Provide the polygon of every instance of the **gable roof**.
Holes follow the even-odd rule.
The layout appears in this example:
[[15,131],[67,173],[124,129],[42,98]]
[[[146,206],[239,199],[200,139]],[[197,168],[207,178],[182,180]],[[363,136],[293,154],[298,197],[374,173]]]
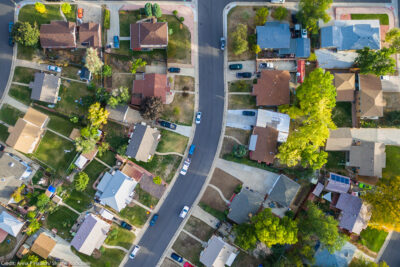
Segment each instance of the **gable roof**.
[[382,87],[380,78],[376,76],[371,74],[366,75],[358,74],[359,81],[359,85],[360,91],[358,91],[357,106],[357,111],[360,117],[383,117],[383,108],[385,104],[383,97]]
[[99,24],[92,22],[88,22],[90,23],[84,23],[80,25],[79,30],[79,42],[81,43],[88,42],[90,47],[98,48],[102,46],[101,43],[101,27]]
[[345,193],[341,193],[338,201],[335,207],[342,211],[340,220],[339,227],[343,228],[351,232],[358,234],[367,227],[368,222],[370,219],[372,214],[371,213],[368,206],[363,203],[361,199],[355,196]]
[[214,235],[209,239],[207,246],[200,254],[200,262],[204,264],[207,267],[218,267],[231,266],[239,251],[234,247],[222,240],[222,238]]
[[163,103],[166,104],[166,96],[169,91],[170,93],[170,88],[167,79],[167,75],[165,74],[149,73],[151,74],[144,74],[144,80],[133,80],[133,86],[132,93],[131,104],[136,105],[140,105],[143,99],[147,97],[161,97]]
[[351,146],[350,153],[350,157],[349,166],[359,167],[358,175],[365,176],[371,176],[382,177],[382,168],[386,168],[386,162],[385,143],[376,143],[372,142],[360,141],[357,145]]
[[141,180],[145,175],[153,177],[154,175],[146,170],[140,166],[129,160],[127,160],[123,167],[122,166],[121,172],[131,178],[138,182],[142,181]]
[[349,190],[351,186],[350,179],[349,177],[339,175],[334,173],[330,173],[330,179],[328,179],[328,181],[326,185],[325,190],[333,192],[342,193],[347,193]]
[[139,161],[143,161],[147,162],[149,158],[154,154],[159,141],[160,132],[155,128],[141,124],[135,124],[133,133],[131,135],[126,153],[126,155]]
[[61,83],[61,79],[55,75],[44,73],[35,73],[34,83],[33,81],[28,85],[32,90],[31,99],[53,104],[57,103],[60,83]]
[[380,41],[380,31],[379,20],[335,20],[332,25],[321,28],[321,48],[336,48],[339,50],[354,50],[361,49],[365,47],[376,50],[381,48]]
[[327,140],[325,150],[328,151],[350,151],[350,150],[353,140],[350,128],[338,128],[335,130],[330,130],[330,134],[328,139]]
[[257,79],[257,83],[253,85],[252,95],[256,96],[256,102],[257,106],[277,106],[291,103],[290,102],[290,93],[289,88],[290,74],[288,71],[272,70],[262,70],[261,75],[259,79]]
[[290,120],[290,119],[289,115],[281,113],[263,109],[258,109],[257,113],[256,124],[257,127],[264,127],[264,128],[268,126],[278,130],[278,142],[286,142],[287,139],[289,134]]
[[251,214],[254,216],[263,203],[264,201],[264,195],[258,192],[244,188],[242,188],[241,192],[235,196],[231,203],[229,212],[227,216],[228,218],[237,223],[240,224],[248,221],[250,217],[248,216]]
[[124,174],[121,171],[117,170],[114,174],[106,173],[104,175],[97,187],[97,191],[101,193],[99,198],[102,203],[109,206],[115,210],[119,212],[126,207],[126,206],[131,200],[129,196],[133,191],[136,186],[137,182]]
[[309,38],[294,38],[290,39],[290,47],[288,48],[283,48],[279,49],[279,54],[282,55],[286,55],[293,54],[296,56],[294,57],[303,58],[307,58],[310,56],[311,48],[311,43]]
[[0,229],[15,237],[16,237],[21,230],[24,224],[24,223],[18,220],[18,219],[7,212],[6,211],[2,211],[0,215]]
[[[249,148],[250,152],[250,159],[269,164],[273,163],[277,150],[277,141],[279,132],[275,129],[271,127],[264,127],[257,127],[257,126],[253,128],[253,134],[251,135]],[[252,143],[255,143],[255,147],[252,147]]]
[[43,232],[42,232],[32,245],[31,250],[42,258],[47,259],[49,255],[55,246],[56,245],[56,241]]
[[111,226],[111,225],[102,220],[93,214],[89,214],[79,228],[77,232],[71,242],[71,246],[72,246],[80,252],[89,256],[93,253],[94,249],[99,249],[105,240],[108,232]]
[[289,23],[273,22],[266,22],[264,26],[256,26],[257,39],[257,43],[261,49],[271,49],[290,48],[290,40],[291,34],[289,28]]
[[339,267],[348,266],[348,265],[351,261],[352,260],[354,255],[357,248],[356,246],[348,242],[346,242],[344,246],[339,250],[338,250],[331,254],[327,249],[322,246],[318,249],[314,256],[315,260],[315,266],[319,266],[324,267],[328,266],[331,267]]
[[336,88],[337,92],[336,101],[350,101],[350,102],[354,101],[355,87],[355,74],[353,73],[335,73],[334,76],[334,85]]
[[272,188],[268,194],[268,199],[271,201],[278,203],[280,206],[289,208],[296,195],[300,188],[300,185],[286,176],[284,175],[280,175],[278,179],[275,182]]
[[76,37],[75,33],[76,29],[76,25],[74,22],[56,21],[51,21],[50,24],[42,24],[40,27],[40,43],[43,48],[76,48]]
[[131,39],[131,49],[135,50],[135,49],[160,47],[166,47],[168,44],[168,26],[167,22],[143,22],[130,25]]

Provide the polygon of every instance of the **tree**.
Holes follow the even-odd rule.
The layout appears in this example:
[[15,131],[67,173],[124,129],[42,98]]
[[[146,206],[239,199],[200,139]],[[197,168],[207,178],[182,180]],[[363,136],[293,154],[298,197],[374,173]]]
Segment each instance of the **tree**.
[[143,118],[146,119],[153,120],[159,117],[159,114],[162,112],[163,108],[163,103],[161,97],[148,97],[144,98],[141,104],[141,107],[140,112]]
[[147,17],[151,17],[153,15],[152,12],[152,4],[150,3],[146,3],[145,6],[145,14]]
[[36,216],[36,213],[34,211],[30,211],[27,213],[27,217],[29,221],[33,220]]
[[262,51],[259,45],[257,44],[253,44],[252,49],[252,51],[256,54],[260,53]]
[[28,254],[24,256],[24,258],[19,261],[17,265],[19,267],[35,267],[39,266],[44,267],[51,267],[46,260],[39,261],[39,257],[35,255],[28,255]]
[[325,145],[326,140],[329,136],[329,129],[335,129],[336,127],[332,120],[332,110],[336,104],[336,89],[333,85],[333,75],[328,72],[324,72],[321,68],[317,68],[306,77],[302,85],[297,88],[295,104],[291,106],[283,105],[280,109],[280,111],[288,114],[292,119],[296,120],[297,128],[289,134],[288,140],[279,147],[279,152],[277,156],[281,163],[291,167],[295,166],[300,163],[304,167],[310,166],[314,169],[319,169],[327,162],[327,153],[324,151],[320,151],[320,147]]
[[70,119],[71,122],[76,124],[77,122],[78,124],[79,118],[78,116],[77,116],[71,116]]
[[109,143],[105,142],[103,142],[99,145],[101,146],[98,146],[98,153],[100,157],[104,155],[105,152],[109,150],[110,146]]
[[309,202],[307,205],[307,210],[305,214],[298,219],[298,226],[301,237],[304,241],[316,240],[314,239],[317,238],[320,240],[322,246],[327,249],[330,253],[334,253],[335,251],[340,250],[347,241],[346,237],[338,232],[338,222],[333,216],[327,215],[313,203]]
[[44,4],[40,2],[36,2],[35,4],[35,8],[38,13],[43,14],[47,12],[45,11],[47,11],[45,6]]
[[15,202],[18,203],[23,200],[24,197],[22,196],[22,192],[25,187],[25,184],[23,184],[17,188],[13,193],[11,197],[12,197]]
[[38,43],[39,39],[40,33],[39,29],[36,23],[32,26],[29,22],[16,22],[12,30],[12,34],[14,41],[24,46],[34,46]]
[[260,7],[262,8],[257,9],[256,14],[254,20],[255,20],[255,24],[261,26],[265,24],[266,23],[269,12],[268,8],[264,7]]
[[96,141],[90,139],[86,139],[81,137],[77,137],[75,140],[75,146],[77,151],[83,153],[88,153],[92,151],[95,149],[96,143]]
[[247,153],[246,147],[244,145],[236,144],[233,147],[233,155],[238,158],[243,158]]
[[100,58],[99,58],[97,49],[91,47],[86,49],[85,63],[85,67],[91,72],[95,74],[99,73],[102,69],[103,63]]
[[315,33],[317,33],[318,29],[318,20],[321,19],[326,23],[330,21],[330,17],[326,10],[329,9],[332,3],[332,0],[317,0],[319,1],[311,0],[300,0],[299,7],[299,12],[297,13],[297,17],[299,20],[308,31]]
[[103,67],[103,76],[106,77],[111,77],[112,75],[112,67],[110,65],[106,65],[106,63]]
[[37,219],[35,219],[31,221],[26,230],[26,234],[30,236],[31,235],[35,233],[36,231],[40,229],[41,225]]
[[146,66],[147,62],[142,59],[143,58],[140,58],[136,59],[136,60],[132,62],[131,68],[131,72],[132,74],[136,74],[136,72],[138,68]]
[[71,11],[71,5],[68,3],[63,3],[61,6],[61,8],[62,12],[66,15],[70,13]]
[[254,228],[251,224],[247,223],[246,223],[234,226],[234,230],[236,234],[235,244],[245,250],[254,249],[256,245],[257,241],[257,239]]
[[128,87],[120,86],[122,87],[117,88],[112,90],[111,95],[107,102],[107,104],[113,108],[114,108],[118,105],[123,105],[127,103],[130,98],[130,93]]
[[239,55],[243,53],[248,50],[247,31],[247,25],[242,24],[238,24],[235,31],[232,34],[232,42],[233,52],[235,55]]
[[385,41],[390,45],[390,48],[394,49],[396,53],[400,53],[400,29],[398,28],[393,28],[387,32],[385,37]]
[[43,210],[46,206],[49,203],[50,199],[45,193],[43,193],[39,195],[37,200],[36,205],[40,210]]
[[74,185],[76,190],[79,191],[84,191],[86,188],[88,184],[89,180],[89,176],[84,172],[81,172],[77,174],[74,179]]
[[394,74],[396,65],[395,59],[390,56],[396,51],[392,48],[384,48],[380,50],[374,51],[367,47],[357,51],[358,55],[355,60],[355,64],[359,67],[362,74],[374,74],[378,76],[389,74]]
[[162,183],[162,180],[160,176],[155,176],[153,179],[154,184],[159,185],[163,184]]
[[276,8],[275,9],[272,14],[272,17],[277,20],[281,21],[285,19],[286,18],[288,14],[288,10],[284,7],[282,6],[280,6]]
[[400,189],[400,176],[390,176],[388,177],[383,177],[372,190],[368,190],[366,195],[362,196],[363,199],[371,205],[372,211],[372,216],[369,225],[375,228],[380,228],[386,230],[393,230],[400,231],[400,217],[398,213],[400,209],[400,200],[398,196],[398,193]]
[[89,107],[89,111],[88,118],[89,119],[92,126],[97,128],[101,126],[102,125],[107,123],[107,119],[109,115],[109,112],[105,109],[101,107],[99,102],[96,102]]
[[156,3],[154,3],[152,7],[152,11],[153,15],[157,18],[160,18],[162,16],[162,12],[160,6]]
[[128,145],[126,144],[124,144],[118,147],[116,153],[117,151],[117,154],[123,157],[125,156],[127,148]]

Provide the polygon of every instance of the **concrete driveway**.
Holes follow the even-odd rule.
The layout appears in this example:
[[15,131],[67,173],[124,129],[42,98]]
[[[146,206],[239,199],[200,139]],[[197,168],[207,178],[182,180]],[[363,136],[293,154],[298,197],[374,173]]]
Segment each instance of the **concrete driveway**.
[[96,3],[89,3],[87,2],[83,3],[79,2],[78,4],[78,8],[83,8],[83,17],[82,19],[84,23],[89,22],[94,22],[99,24],[102,25],[102,10],[101,5],[100,5]]
[[257,110],[246,109],[246,111],[252,111],[256,112],[256,116],[246,116],[242,115],[243,110],[227,110],[226,126],[246,130],[250,130],[253,128],[250,126],[254,126],[256,123],[257,114]]
[[[226,81],[233,81],[238,80],[240,79],[236,78],[236,73],[239,72],[250,72],[254,75],[249,79],[253,79],[255,78],[254,74],[256,71],[256,64],[255,60],[250,60],[246,61],[238,61],[228,62],[227,67],[228,68],[227,72]],[[243,66],[242,70],[236,71],[229,70],[228,66],[231,64],[239,64],[239,63],[243,65]]]
[[369,128],[362,128],[360,129],[351,129],[351,133],[353,138],[358,139],[363,141],[380,142],[381,142],[387,145],[400,145],[400,129],[388,128],[381,128],[377,129]]

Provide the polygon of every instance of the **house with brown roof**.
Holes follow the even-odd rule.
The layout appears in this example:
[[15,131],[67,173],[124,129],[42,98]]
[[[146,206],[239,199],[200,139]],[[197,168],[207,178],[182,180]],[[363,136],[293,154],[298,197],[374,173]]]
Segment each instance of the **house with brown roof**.
[[381,143],[370,142],[362,141],[357,141],[350,149],[350,159],[348,165],[352,166],[357,168],[357,174],[361,176],[382,177],[382,169],[386,167],[386,161],[385,144]]
[[10,134],[6,140],[6,144],[21,152],[26,153],[33,153],[39,143],[46,126],[49,120],[48,116],[30,107],[29,107],[26,113],[23,118],[19,118],[16,123],[13,127],[10,126],[8,130]]
[[49,255],[55,246],[56,245],[56,241],[49,236],[43,232],[38,236],[38,237],[33,244],[31,248],[32,252],[36,253],[36,254],[45,259],[47,259]]
[[355,97],[355,74],[353,73],[335,73],[334,76],[334,85],[336,88],[337,92],[336,101],[339,102],[350,102],[354,101]]
[[135,23],[130,25],[131,49],[136,51],[145,50],[159,49],[166,48],[168,44],[168,26],[167,22],[158,22],[154,19],[150,22],[141,22]]
[[163,104],[167,104],[167,95],[170,94],[170,87],[167,79],[167,75],[161,74],[152,73],[150,74],[144,74],[142,79],[134,80],[133,85],[131,103],[133,105],[140,105],[143,99],[147,97],[161,97]]
[[270,70],[263,70],[259,79],[257,79],[257,83],[253,85],[252,95],[256,97],[256,106],[277,106],[291,103],[290,102],[290,90],[289,86],[290,78],[290,74],[288,71]]
[[350,151],[350,150],[353,140],[350,128],[338,128],[335,130],[330,130],[330,134],[328,139],[327,140],[325,150],[328,151]]
[[45,49],[49,48],[50,49],[59,49],[72,48],[76,48],[77,44],[76,39],[76,25],[74,22],[58,21],[51,21],[50,24],[42,24],[40,27],[40,42],[41,46]]
[[87,22],[89,23],[84,23],[79,26],[79,42],[80,44],[88,47],[99,48],[102,46],[101,41],[101,27],[99,24],[92,22]]
[[375,75],[370,74],[366,75],[360,74],[358,75],[359,85],[359,91],[357,91],[356,104],[356,108],[357,116],[361,118],[373,119],[377,119],[383,116],[383,107],[385,106],[385,102],[383,98],[382,86],[380,78]]
[[277,150],[278,136],[279,132],[275,129],[267,126],[268,127],[254,127],[253,132],[250,138],[249,148],[250,152],[249,153],[250,159],[254,160],[260,163],[265,162],[266,164],[270,164],[274,161]]
[[29,86],[32,90],[31,95],[31,99],[48,103],[56,104],[58,100],[59,87],[61,83],[61,79],[55,75],[44,73],[35,73],[34,77],[34,81],[29,83]]
[[142,167],[129,160],[126,160],[126,161],[120,170],[124,174],[138,182],[140,182],[142,179],[143,178],[147,176],[152,178],[155,176],[154,175]]
[[160,131],[156,128],[151,127],[142,123],[143,124],[135,124],[134,129],[130,137],[129,143],[127,149],[126,156],[136,159],[135,160],[147,162],[154,154],[158,144],[161,137]]

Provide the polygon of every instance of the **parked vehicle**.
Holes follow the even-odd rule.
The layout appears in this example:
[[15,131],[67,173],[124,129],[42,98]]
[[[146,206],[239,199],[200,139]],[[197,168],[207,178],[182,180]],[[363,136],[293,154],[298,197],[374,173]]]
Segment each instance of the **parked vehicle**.
[[181,218],[185,218],[189,211],[189,207],[188,206],[184,206],[181,212],[180,213],[179,217]]
[[121,221],[121,224],[120,224],[122,228],[124,228],[130,231],[131,229],[132,231],[132,225],[131,225],[124,221]]
[[173,73],[180,73],[180,68],[170,67],[169,69],[168,67],[168,72]]
[[192,156],[195,150],[195,146],[193,143],[190,147],[189,152],[189,156]]
[[184,161],[184,163],[180,172],[180,174],[185,175],[186,175],[187,172],[191,162],[191,160],[192,159],[188,158]]
[[156,121],[162,126],[168,128],[175,130],[177,127],[177,125],[167,121],[161,120]]
[[368,190],[372,189],[372,186],[367,184],[361,183],[358,184],[359,188],[364,189],[368,189]]
[[241,70],[243,67],[243,65],[241,64],[230,64],[229,67],[230,70]]
[[60,73],[62,70],[60,67],[51,65],[48,65],[47,68],[49,71],[52,71]]
[[10,47],[14,46],[14,41],[12,36],[10,35],[9,34],[9,38],[8,40],[9,46],[12,46]]
[[196,267],[194,266],[188,262],[185,262],[183,266],[186,267]]
[[267,62],[265,63],[260,63],[259,66],[260,69],[273,69],[273,63],[271,62]]
[[5,147],[5,145],[4,147],[1,143],[0,146],[0,151],[4,151]]
[[114,47],[115,48],[119,48],[120,47],[119,42],[119,38],[117,35],[113,37]]
[[225,50],[225,46],[226,42],[224,37],[221,37],[220,42],[220,48],[221,50]]
[[281,4],[285,3],[285,0],[271,0],[271,3]]
[[8,30],[11,35],[13,27],[14,26],[14,22],[9,22],[8,26]]
[[176,253],[172,253],[171,256],[171,258],[180,263],[184,262],[183,261],[183,258],[177,254]]
[[308,36],[307,37],[308,34],[306,29],[302,29],[301,33],[301,37],[303,38],[307,38]]
[[254,116],[257,114],[253,111],[244,111],[243,110],[242,115],[247,116]]
[[250,78],[252,77],[252,73],[250,72],[238,72],[237,74],[236,72],[236,77],[239,78]]
[[151,225],[149,226],[154,226],[159,216],[158,214],[154,214],[149,224]]
[[130,259],[134,259],[137,253],[138,253],[140,249],[141,248],[137,245],[136,244],[130,255],[129,256]]
[[197,112],[196,115],[195,120],[196,124],[200,124],[202,115],[202,112]]
[[83,8],[78,8],[78,15],[77,15],[79,19],[82,19],[83,17]]

